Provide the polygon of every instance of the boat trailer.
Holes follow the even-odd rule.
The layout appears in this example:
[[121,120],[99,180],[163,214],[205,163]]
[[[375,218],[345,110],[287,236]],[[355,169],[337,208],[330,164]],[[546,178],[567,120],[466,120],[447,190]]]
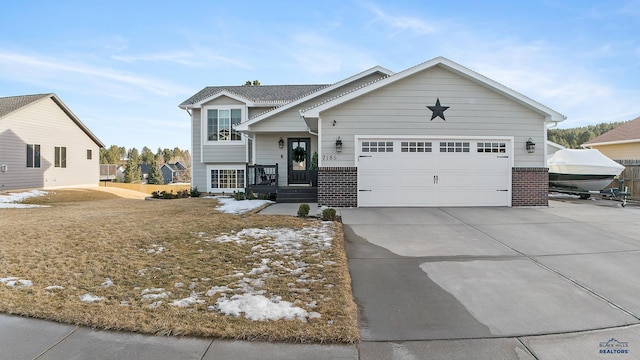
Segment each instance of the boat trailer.
[[609,188],[598,191],[586,191],[578,188],[560,187],[555,187],[549,186],[549,192],[552,192],[565,194],[576,195],[580,197],[580,199],[598,198],[606,200],[621,201],[621,206],[625,207],[627,203],[627,199],[630,194],[627,187],[624,186],[624,179],[617,179],[619,185],[616,187]]

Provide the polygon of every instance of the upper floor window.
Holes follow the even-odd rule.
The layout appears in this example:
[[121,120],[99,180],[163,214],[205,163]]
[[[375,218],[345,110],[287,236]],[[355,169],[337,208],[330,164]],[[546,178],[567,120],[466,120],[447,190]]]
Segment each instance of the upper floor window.
[[40,168],[41,163],[40,159],[41,155],[40,150],[40,145],[36,144],[27,144],[26,155],[26,167],[29,168]]
[[92,151],[91,149],[87,149],[86,156],[87,160],[91,160],[92,158]]
[[241,123],[242,117],[242,109],[207,109],[207,141],[241,141],[241,134],[234,128]]

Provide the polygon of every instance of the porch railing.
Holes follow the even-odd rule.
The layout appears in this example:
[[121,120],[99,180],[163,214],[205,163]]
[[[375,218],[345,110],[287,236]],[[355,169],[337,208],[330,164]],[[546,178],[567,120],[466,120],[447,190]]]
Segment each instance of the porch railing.
[[246,193],[276,193],[278,188],[278,164],[272,165],[246,165],[246,174],[247,178],[246,183]]

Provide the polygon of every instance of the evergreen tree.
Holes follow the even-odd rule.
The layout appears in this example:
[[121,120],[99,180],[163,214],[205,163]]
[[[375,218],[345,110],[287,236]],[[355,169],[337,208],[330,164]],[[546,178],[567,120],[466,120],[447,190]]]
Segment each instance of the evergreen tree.
[[154,157],[153,163],[149,164],[150,168],[147,180],[148,185],[149,184],[155,184],[159,185],[164,184],[164,181],[162,173],[159,166],[156,162]]
[[131,148],[127,153],[127,159],[129,160],[133,159],[137,165],[140,161],[140,155],[137,149],[135,148]]
[[142,176],[141,170],[138,165],[137,157],[129,157],[125,166],[124,181],[126,183],[140,183]]
[[151,149],[145,146],[145,148],[144,146],[140,155],[140,162],[144,164],[152,164],[152,162],[155,162],[155,156],[151,150]]
[[164,148],[162,152],[164,162],[166,163],[170,161],[173,156],[172,152],[170,149],[166,148]]

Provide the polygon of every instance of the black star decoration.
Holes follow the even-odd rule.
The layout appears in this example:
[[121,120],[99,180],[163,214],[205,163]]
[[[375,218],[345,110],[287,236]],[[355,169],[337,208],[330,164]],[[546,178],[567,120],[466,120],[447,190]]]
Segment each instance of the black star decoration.
[[439,99],[438,97],[435,106],[426,106],[432,111],[431,122],[434,118],[438,117],[442,118],[445,122],[446,120],[444,115],[444,111],[445,111],[450,107],[446,106],[441,106]]

